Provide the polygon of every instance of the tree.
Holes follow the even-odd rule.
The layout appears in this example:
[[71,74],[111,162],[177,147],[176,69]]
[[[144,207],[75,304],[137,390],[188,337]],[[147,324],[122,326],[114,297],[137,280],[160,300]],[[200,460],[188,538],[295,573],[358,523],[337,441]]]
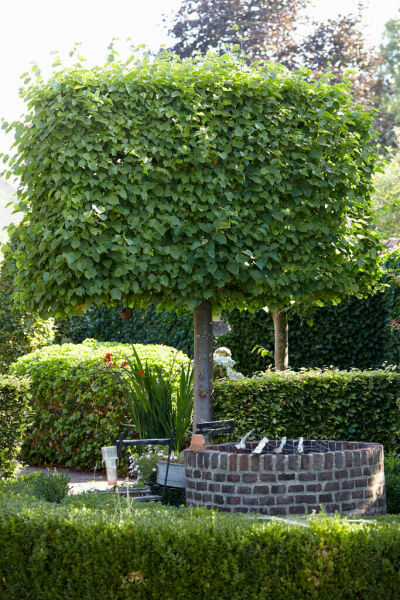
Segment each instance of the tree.
[[303,71],[294,75],[279,66],[249,68],[232,55],[215,56],[179,61],[165,53],[151,61],[147,57],[126,63],[112,62],[91,71],[78,67],[59,71],[47,82],[31,82],[23,93],[29,109],[24,121],[16,124],[16,155],[8,162],[8,169],[20,178],[19,207],[25,212],[16,255],[18,271],[16,275],[17,299],[45,315],[79,314],[89,305],[147,306],[152,303],[166,309],[187,307],[194,311],[195,423],[212,417],[212,312],[234,307],[263,307],[281,311],[295,303],[309,304],[334,303],[347,294],[363,294],[379,274],[377,258],[380,244],[371,230],[370,189],[375,157],[371,144],[371,117],[355,104],[344,85],[329,85],[323,78],[310,83]]
[[383,237],[400,237],[400,213],[399,209],[400,201],[400,129],[395,132],[395,139],[397,139],[397,150],[392,150],[389,156],[389,160],[381,172],[377,173],[374,179],[375,189],[373,198],[375,210],[377,215],[378,229]]
[[175,16],[170,32],[177,40],[171,51],[182,57],[192,57],[196,51],[205,54],[210,48],[225,52],[226,46],[241,45],[248,56],[254,59],[277,61],[288,66],[293,66],[293,50],[296,46],[294,36],[302,8],[309,4],[309,0],[185,0]]

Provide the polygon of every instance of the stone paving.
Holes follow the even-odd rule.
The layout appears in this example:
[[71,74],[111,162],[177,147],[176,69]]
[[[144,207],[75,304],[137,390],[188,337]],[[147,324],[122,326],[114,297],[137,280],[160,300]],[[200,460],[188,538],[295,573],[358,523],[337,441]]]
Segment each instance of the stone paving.
[[[100,490],[105,490],[110,489],[107,483],[106,477],[103,472],[85,471],[80,471],[71,469],[59,468],[56,469],[50,468],[50,472],[56,470],[59,474],[63,473],[69,476],[70,480],[70,490],[72,494],[76,494],[95,489]],[[47,473],[48,469],[40,467],[26,467],[22,473],[42,472]],[[125,479],[119,479],[118,484],[124,483]]]

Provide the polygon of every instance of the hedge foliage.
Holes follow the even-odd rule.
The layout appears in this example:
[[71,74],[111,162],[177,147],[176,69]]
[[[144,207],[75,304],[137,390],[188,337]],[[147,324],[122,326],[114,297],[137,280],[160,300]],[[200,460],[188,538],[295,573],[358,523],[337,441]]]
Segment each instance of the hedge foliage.
[[0,376],[0,477],[8,477],[13,475],[19,466],[17,459],[20,451],[27,425],[27,419],[29,411],[29,381],[27,378],[11,376]]
[[14,289],[13,275],[11,271],[13,261],[9,262],[5,261],[1,266],[0,273],[0,373],[7,373],[9,365],[13,363],[18,357],[33,351],[48,344],[52,343],[54,336],[54,319],[43,320],[36,315],[25,311],[12,301],[12,296]]
[[189,356],[193,358],[193,316],[189,311],[183,311],[180,315],[175,311],[163,311],[159,312],[153,307],[146,310],[133,310],[131,318],[127,320],[122,319],[120,315],[123,305],[116,308],[102,307],[97,309],[93,307],[86,310],[81,318],[77,316],[62,320],[57,318],[56,323],[57,330],[56,337],[57,344],[66,342],[81,343],[84,339],[91,338],[101,341],[114,341],[124,343],[163,344],[181,350]]
[[286,436],[296,438],[303,436],[310,439],[356,440],[383,443],[385,450],[400,450],[400,373],[382,370],[372,371],[351,371],[347,372],[334,370],[320,371],[309,371],[272,373],[263,377],[239,380],[235,382],[223,381],[215,382],[215,417],[236,418],[236,434],[242,434],[251,430],[271,438]]
[[104,496],[96,502],[94,494],[69,499],[61,505],[53,505],[22,494],[16,495],[8,485],[0,494],[0,597],[5,600],[94,600],[127,600],[134,597],[143,600],[198,600],[202,599],[235,600],[277,598],[284,600],[395,600],[399,598],[400,522],[395,518],[378,520],[376,524],[352,523],[338,517],[316,517],[308,520],[308,528],[277,522],[268,523],[238,515],[219,514],[205,509],[175,509],[157,505],[133,508],[130,515],[115,509],[112,499],[108,497],[108,509],[104,511]]
[[[106,353],[111,353],[116,357],[132,356],[131,346],[114,342],[100,343],[94,340],[87,340],[78,345],[68,344],[50,346],[23,357],[11,366],[11,372],[20,375],[27,375],[31,378],[32,403],[35,415],[33,423],[23,447],[23,457],[31,464],[54,463],[78,468],[89,469],[101,466],[101,446],[109,445],[117,439],[122,424],[127,422],[125,403],[120,383],[108,373],[103,361]],[[143,362],[159,365],[167,375],[174,363],[178,373],[180,363],[188,360],[184,354],[166,346],[150,346],[136,345],[135,348]]]

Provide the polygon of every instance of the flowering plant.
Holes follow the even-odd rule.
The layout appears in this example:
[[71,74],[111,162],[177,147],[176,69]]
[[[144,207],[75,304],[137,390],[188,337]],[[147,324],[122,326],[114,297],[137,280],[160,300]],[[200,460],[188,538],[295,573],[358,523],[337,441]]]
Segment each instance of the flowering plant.
[[214,376],[218,378],[223,378],[227,377],[229,380],[233,380],[240,379],[244,377],[242,373],[235,371],[233,368],[236,363],[237,362],[232,359],[232,355],[230,349],[225,347],[220,347],[215,351],[213,355],[214,367]]
[[[146,482],[150,481],[155,481],[157,468],[157,462],[160,460],[167,460],[168,456],[168,451],[161,446],[150,446],[141,455],[135,454],[129,456],[129,472],[131,476],[137,479],[137,482],[141,481]],[[183,462],[183,455],[171,451],[170,461],[177,463]]]

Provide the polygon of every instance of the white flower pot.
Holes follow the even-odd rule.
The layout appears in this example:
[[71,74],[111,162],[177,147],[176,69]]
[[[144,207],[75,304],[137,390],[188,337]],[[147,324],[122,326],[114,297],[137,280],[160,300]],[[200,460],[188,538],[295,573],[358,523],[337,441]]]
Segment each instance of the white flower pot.
[[[167,486],[179,488],[185,488],[185,465],[178,463],[172,463],[170,462],[168,471]],[[166,471],[167,463],[166,461],[157,461],[157,483],[162,485],[164,484]]]

